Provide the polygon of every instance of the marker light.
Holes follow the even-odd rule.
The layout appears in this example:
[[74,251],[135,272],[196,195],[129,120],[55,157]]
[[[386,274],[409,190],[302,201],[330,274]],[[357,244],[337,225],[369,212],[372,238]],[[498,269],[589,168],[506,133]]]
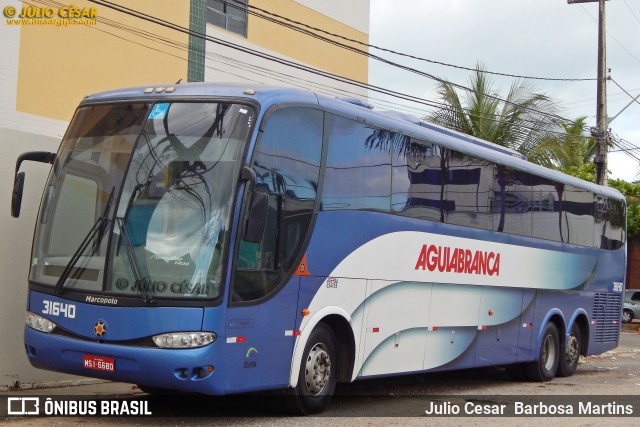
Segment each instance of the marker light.
[[49,320],[41,316],[31,312],[26,312],[26,324],[30,327],[39,331],[45,332],[46,333],[50,333],[57,325]]
[[177,333],[172,333],[157,335],[152,337],[154,342],[158,347],[165,348],[194,348],[206,346],[214,342],[216,338],[216,334],[212,332],[175,332]]

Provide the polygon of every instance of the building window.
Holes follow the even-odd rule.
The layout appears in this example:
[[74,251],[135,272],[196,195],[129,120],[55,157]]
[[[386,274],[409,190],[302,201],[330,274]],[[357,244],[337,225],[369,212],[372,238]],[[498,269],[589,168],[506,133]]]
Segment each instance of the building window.
[[219,27],[246,37],[247,35],[247,4],[248,0],[207,0],[207,22]]

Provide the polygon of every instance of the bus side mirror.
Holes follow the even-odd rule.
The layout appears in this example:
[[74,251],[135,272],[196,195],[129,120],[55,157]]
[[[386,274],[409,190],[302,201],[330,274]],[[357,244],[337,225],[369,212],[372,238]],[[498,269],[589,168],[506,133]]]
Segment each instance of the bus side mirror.
[[15,168],[15,177],[12,195],[11,210],[11,215],[15,218],[19,217],[21,208],[25,176],[24,172],[18,172],[23,161],[35,161],[37,162],[53,164],[56,157],[56,153],[46,152],[25,152],[18,157]]
[[21,172],[16,175],[12,194],[11,211],[12,217],[17,218],[20,216],[21,207],[23,192],[25,177],[25,172]]
[[267,220],[269,203],[269,194],[262,192],[254,192],[251,198],[250,205],[247,213],[243,236],[243,240],[252,243],[258,243],[262,241],[263,236],[265,229]]

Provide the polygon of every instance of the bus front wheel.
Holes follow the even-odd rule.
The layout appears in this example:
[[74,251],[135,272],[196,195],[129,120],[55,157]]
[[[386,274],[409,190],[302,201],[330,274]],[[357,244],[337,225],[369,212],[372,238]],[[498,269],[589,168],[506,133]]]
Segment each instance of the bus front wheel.
[[336,386],[338,369],[337,362],[336,340],[333,330],[326,324],[320,322],[312,332],[305,347],[299,373],[297,386],[288,390],[292,411],[298,414],[307,415],[321,412],[328,406]]
[[549,322],[545,327],[537,360],[526,364],[525,367],[525,374],[528,379],[534,381],[551,381],[555,376],[557,371],[560,358],[560,349],[558,329],[554,323]]

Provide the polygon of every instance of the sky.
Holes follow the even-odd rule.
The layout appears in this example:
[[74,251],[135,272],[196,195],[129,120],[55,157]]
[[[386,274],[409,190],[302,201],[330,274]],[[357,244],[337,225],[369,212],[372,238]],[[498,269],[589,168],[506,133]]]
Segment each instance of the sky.
[[[548,78],[597,78],[598,3],[567,4],[567,0],[371,0],[370,44],[440,62],[471,68],[480,62],[487,70],[501,73]],[[640,0],[612,0],[606,2],[606,45],[607,67],[611,69],[611,77],[620,87],[610,81],[607,86],[609,118],[617,114],[633,99],[621,87],[634,97],[640,94]],[[595,127],[596,101],[596,81],[563,82],[532,80],[537,92],[545,93],[559,102],[560,116],[572,119],[587,115],[587,125]],[[433,100],[437,99],[434,80],[371,60],[369,80],[371,84]],[[411,59],[371,49],[371,53],[468,87],[472,72]],[[613,133],[634,146],[640,146],[640,98],[615,118],[609,126]],[[631,181],[640,180],[640,164],[623,152],[609,152],[610,177]],[[391,106],[417,116],[424,116],[428,111],[427,107],[396,100],[391,102],[404,104]],[[492,76],[491,81],[504,98],[516,78]],[[388,98],[371,92],[372,104]],[[640,149],[635,156],[640,158]]]

